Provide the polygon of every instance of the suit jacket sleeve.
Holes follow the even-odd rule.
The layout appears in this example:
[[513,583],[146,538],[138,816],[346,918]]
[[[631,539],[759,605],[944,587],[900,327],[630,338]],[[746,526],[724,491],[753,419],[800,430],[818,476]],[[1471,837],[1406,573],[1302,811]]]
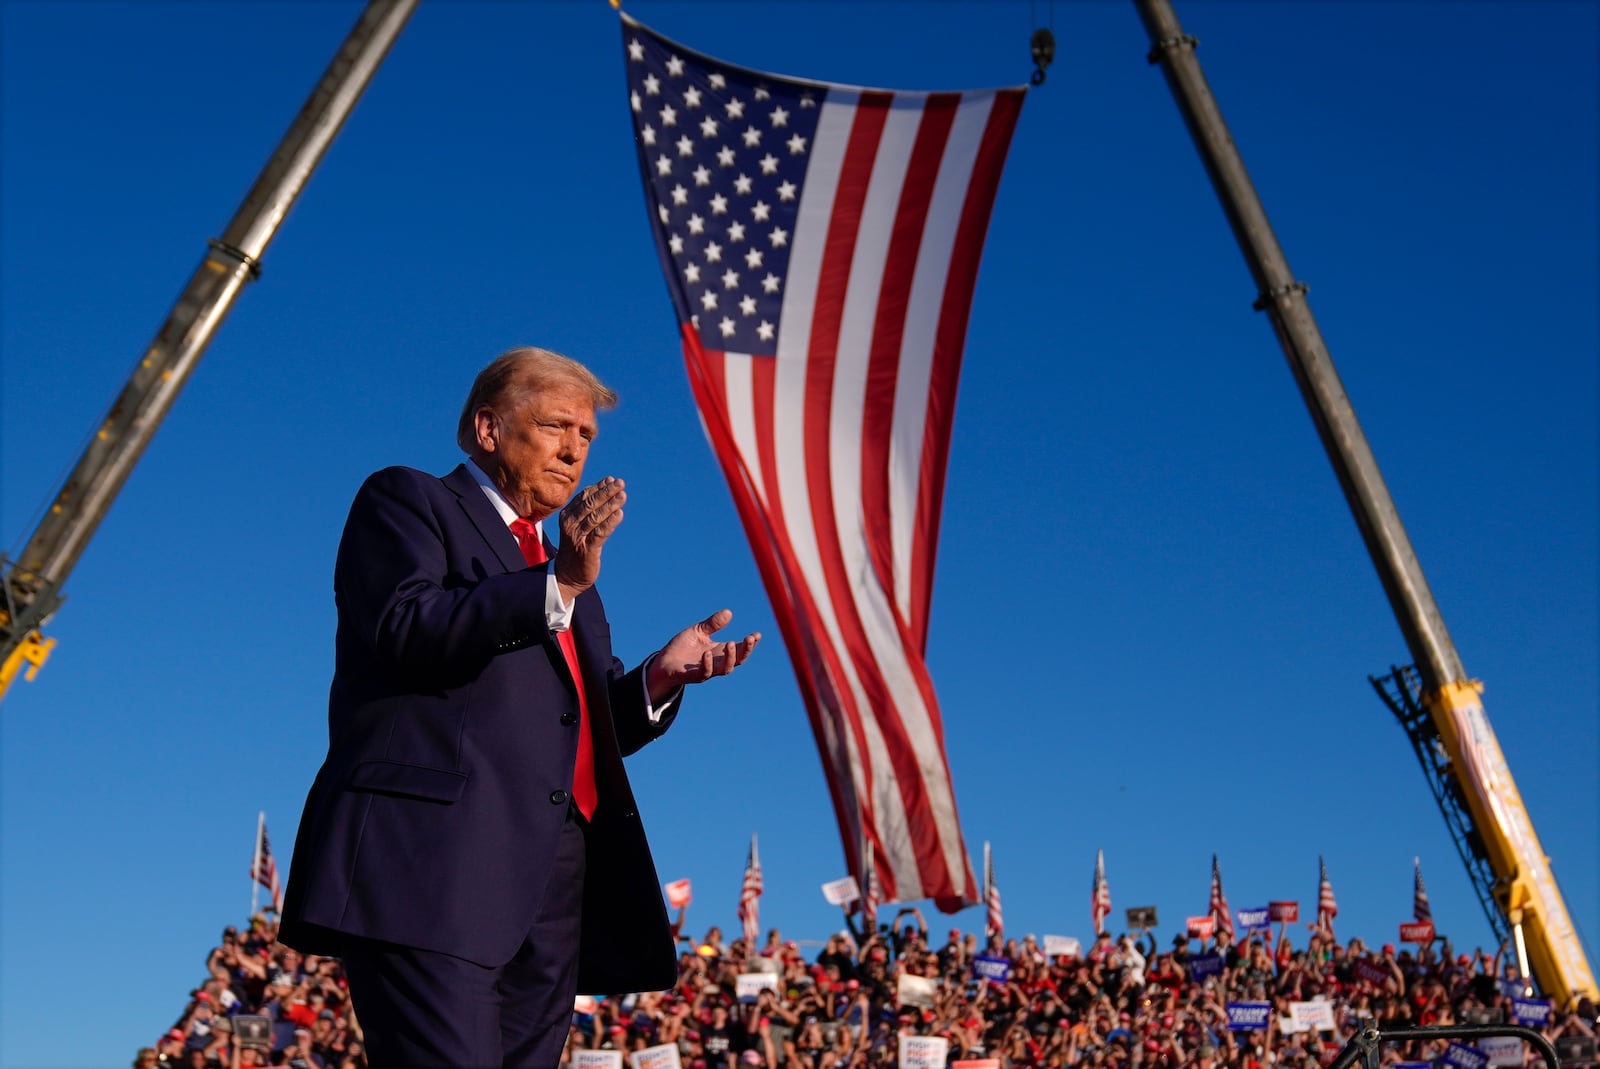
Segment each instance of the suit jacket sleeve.
[[625,673],[623,663],[614,658],[609,695],[619,750],[623,757],[631,755],[664,733],[673,721],[682,703],[682,688],[665,701],[656,704],[657,720],[651,721],[648,711],[650,705],[645,679],[648,659],[633,670]]
[[471,575],[449,569],[440,521],[421,481],[430,477],[407,469],[390,467],[368,478],[354,501],[337,557],[335,591],[342,623],[348,623],[354,637],[369,647],[377,660],[406,675],[433,678],[472,675],[494,655],[545,641],[550,636],[544,614],[545,571],[533,568],[503,574],[494,560],[476,561]]

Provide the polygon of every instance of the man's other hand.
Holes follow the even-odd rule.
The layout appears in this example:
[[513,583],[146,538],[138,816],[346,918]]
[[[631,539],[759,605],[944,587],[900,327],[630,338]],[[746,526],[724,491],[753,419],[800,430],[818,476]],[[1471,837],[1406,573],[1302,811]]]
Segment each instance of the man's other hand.
[[682,686],[729,674],[749,657],[760,639],[760,633],[752,633],[738,641],[714,641],[712,636],[731,622],[733,615],[730,610],[723,609],[704,620],[681,631],[666,644],[650,665],[647,683],[652,702],[664,701],[676,689]]

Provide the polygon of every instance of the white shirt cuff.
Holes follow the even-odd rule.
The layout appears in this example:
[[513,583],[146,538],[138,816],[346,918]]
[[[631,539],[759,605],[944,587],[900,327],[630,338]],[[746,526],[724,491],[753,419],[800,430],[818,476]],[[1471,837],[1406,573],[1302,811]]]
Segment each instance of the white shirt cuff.
[[649,669],[652,662],[660,655],[659,651],[646,660],[640,674],[645,710],[650,723],[654,724],[658,723],[663,715],[681,698],[683,691],[681,686],[675,689],[671,695],[661,703],[658,709],[651,700],[648,684]]
[[545,612],[548,629],[553,633],[563,632],[570,629],[574,606],[563,599],[554,570],[554,561],[546,564],[547,581],[546,585]]

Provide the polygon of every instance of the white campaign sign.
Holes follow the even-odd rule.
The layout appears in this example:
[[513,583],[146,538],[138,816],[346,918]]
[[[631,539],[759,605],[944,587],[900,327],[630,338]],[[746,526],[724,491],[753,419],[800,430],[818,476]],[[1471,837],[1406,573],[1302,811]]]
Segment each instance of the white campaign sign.
[[860,898],[858,886],[853,876],[848,876],[821,885],[823,895],[830,905],[841,906]]
[[677,1046],[673,1043],[641,1049],[628,1055],[628,1062],[631,1069],[681,1069],[681,1063]]
[[767,972],[739,974],[736,980],[736,994],[740,1002],[755,1002],[761,990],[777,991],[779,978],[776,974]]
[[1310,1031],[1334,1031],[1336,1027],[1331,1003],[1321,1000],[1306,1002],[1290,1002],[1291,1016],[1295,1019],[1301,1030]]
[[907,974],[903,974],[899,977],[897,989],[897,1000],[899,1005],[910,1005],[928,1008],[933,1006],[937,990],[937,980]]
[[949,1045],[948,1039],[941,1037],[917,1036],[901,1036],[899,1040],[899,1069],[944,1069]]
[[597,1050],[577,1049],[572,1052],[572,1069],[622,1069],[623,1059],[622,1052],[615,1050]]
[[1048,959],[1060,956],[1082,957],[1081,943],[1077,938],[1064,936],[1045,934],[1043,942],[1043,952]]
[[1295,1034],[1307,1031],[1307,1029],[1291,1015],[1285,1016],[1278,1017],[1278,1029],[1280,1033],[1286,1035]]
[[1488,1065],[1493,1066],[1519,1066],[1523,1064],[1525,1055],[1525,1046],[1524,1041],[1514,1036],[1481,1037],[1476,1044],[1482,1052],[1488,1056]]

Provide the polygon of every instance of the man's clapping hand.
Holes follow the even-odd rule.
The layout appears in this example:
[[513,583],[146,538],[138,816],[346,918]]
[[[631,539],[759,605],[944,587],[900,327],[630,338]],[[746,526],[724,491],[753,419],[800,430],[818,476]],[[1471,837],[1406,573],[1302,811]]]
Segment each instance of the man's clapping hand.
[[712,636],[730,623],[733,615],[730,610],[724,609],[678,633],[667,643],[650,664],[647,681],[648,689],[653,702],[665,701],[678,687],[729,674],[748,658],[761,638],[759,633],[752,633],[738,641],[714,641]]
[[614,477],[606,477],[577,494],[560,512],[561,537],[555,560],[555,575],[564,599],[569,603],[595,583],[599,575],[604,544],[623,519],[622,507],[626,500],[623,481]]

